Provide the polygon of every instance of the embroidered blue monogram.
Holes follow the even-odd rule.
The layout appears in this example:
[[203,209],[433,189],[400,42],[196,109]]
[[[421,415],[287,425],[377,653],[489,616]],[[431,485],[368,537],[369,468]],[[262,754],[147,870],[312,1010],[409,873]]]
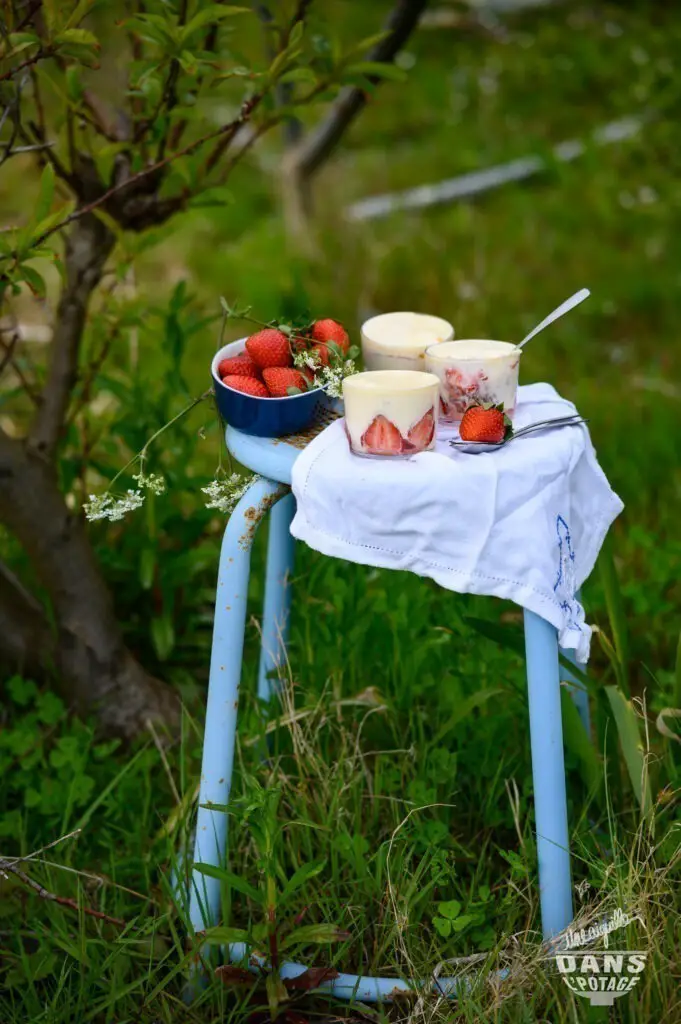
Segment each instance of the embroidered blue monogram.
[[553,589],[560,602],[561,609],[565,612],[567,620],[567,628],[579,628],[578,624],[575,606],[575,555],[572,545],[569,527],[566,521],[562,516],[558,514],[556,521],[558,556],[559,563],[557,577]]

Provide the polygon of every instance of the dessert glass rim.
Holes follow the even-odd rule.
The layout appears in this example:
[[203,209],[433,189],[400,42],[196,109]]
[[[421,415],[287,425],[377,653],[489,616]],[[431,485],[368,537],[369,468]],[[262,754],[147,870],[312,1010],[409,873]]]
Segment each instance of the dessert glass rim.
[[[390,310],[381,313],[375,314],[363,322],[361,326],[361,331],[367,334],[367,328],[371,329],[376,322],[397,316],[408,316],[421,317],[427,320],[436,321],[445,326],[454,334],[454,325],[445,318],[436,314],[415,310]],[[378,344],[382,343],[379,340],[371,338]]]
[[[430,356],[437,360],[444,361],[448,359],[455,359],[463,361],[469,361],[490,360],[507,357],[513,353],[522,354],[522,348],[511,342],[486,338],[458,338],[430,345],[425,351],[426,357]],[[504,346],[503,350],[499,349],[495,352],[488,352],[477,355],[471,354],[457,355],[454,346],[461,346],[467,344],[477,344],[482,343]]]
[[371,390],[374,385],[380,388],[390,389],[391,384],[397,392],[415,391],[440,384],[436,375],[428,372],[410,369],[404,370],[377,370],[363,371],[345,378],[343,382],[344,389],[347,384],[362,389]]

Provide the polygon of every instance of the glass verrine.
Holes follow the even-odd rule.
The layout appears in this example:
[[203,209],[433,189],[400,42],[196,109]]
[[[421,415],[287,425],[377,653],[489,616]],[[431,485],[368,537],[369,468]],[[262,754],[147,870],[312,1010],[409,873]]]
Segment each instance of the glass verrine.
[[352,375],[343,381],[343,395],[345,410],[345,426],[351,449],[356,455],[402,457],[433,449],[435,445],[439,383],[437,376],[423,372],[406,370],[370,371]]
[[362,350],[365,369],[369,371],[388,370],[425,370],[425,352],[427,348],[454,338],[454,328],[448,321],[432,315],[410,312],[390,312],[373,317],[365,322],[361,327]]
[[459,422],[468,407],[473,404],[483,404],[502,405],[507,415],[512,416],[516,401],[519,372],[519,364],[522,350],[512,343],[485,339],[463,339],[429,347],[426,352],[426,370],[438,376],[440,387],[440,420],[446,422]]

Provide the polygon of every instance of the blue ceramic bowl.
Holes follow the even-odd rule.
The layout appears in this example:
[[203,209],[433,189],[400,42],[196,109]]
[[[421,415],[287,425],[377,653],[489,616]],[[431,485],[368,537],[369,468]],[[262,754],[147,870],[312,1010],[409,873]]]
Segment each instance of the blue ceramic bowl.
[[331,407],[331,401],[322,389],[317,389],[298,395],[281,398],[260,398],[239,392],[224,385],[218,376],[217,367],[222,359],[236,356],[245,351],[245,338],[226,345],[217,352],[211,364],[211,371],[216,399],[221,416],[226,423],[246,434],[264,437],[278,437],[299,432],[311,426],[321,411]]

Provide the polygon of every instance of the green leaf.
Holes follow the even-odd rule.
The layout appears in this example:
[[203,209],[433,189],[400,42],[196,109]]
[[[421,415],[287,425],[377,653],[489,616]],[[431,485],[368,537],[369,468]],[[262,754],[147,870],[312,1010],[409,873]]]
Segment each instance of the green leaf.
[[647,815],[652,807],[649,779],[639,729],[639,723],[633,706],[617,686],[606,686],[605,690],[613,712],[621,746],[631,783],[643,814]]
[[66,90],[69,100],[76,104],[81,101],[83,94],[83,88],[80,76],[80,68],[76,65],[69,65],[66,69],[65,75],[66,81]]
[[447,919],[436,917],[432,921],[433,925],[438,933],[445,938],[451,934],[452,922]]
[[476,920],[475,915],[463,915],[461,916],[451,922],[452,928],[455,932],[462,932],[468,925]]
[[674,698],[673,703],[675,707],[681,707],[681,634],[680,632],[677,647],[675,668],[674,691],[673,690]]
[[561,697],[563,732],[565,746],[578,760],[581,774],[590,792],[594,794],[600,790],[603,779],[603,768],[595,747],[585,728],[578,711],[566,687],[561,686]]
[[264,899],[263,894],[250,884],[243,879],[236,875],[226,869],[203,863],[196,863],[193,868],[206,876],[215,878],[226,883],[229,887],[253,900],[256,904],[262,904]]
[[462,721],[470,715],[472,711],[479,707],[495,696],[505,692],[499,688],[490,688],[478,692],[465,699],[457,704],[438,733],[436,735],[432,745],[438,746],[446,736]]
[[71,213],[71,204],[67,207],[63,207],[55,211],[31,228],[31,235],[30,244],[35,245],[37,240],[57,226],[63,220]]
[[88,67],[99,67],[96,52],[92,47],[74,43],[65,43],[60,48],[60,55],[69,57]]
[[27,32],[17,32],[10,35],[9,39],[11,48],[6,56],[8,58],[15,57],[29,48],[36,45],[40,45],[40,39],[35,33]]
[[5,685],[7,691],[12,701],[20,707],[25,707],[32,703],[38,694],[37,686],[31,680],[25,680],[22,676],[16,675],[10,678]]
[[404,70],[391,63],[386,62],[366,61],[348,66],[345,71],[351,74],[359,74],[371,78],[384,79],[401,82],[406,79],[406,74]]
[[288,897],[307,881],[321,872],[326,864],[326,859],[309,862],[303,865],[295,871],[284,887],[282,893],[282,900]]
[[629,696],[629,688],[627,678],[627,670],[629,655],[628,631],[621,590],[614,561],[611,541],[607,539],[601,551],[598,561],[598,566],[605,596],[609,622],[619,665],[618,679],[623,690]]
[[153,619],[151,625],[151,635],[155,650],[159,660],[164,661],[168,658],[174,647],[175,643],[174,627],[170,614],[166,612],[161,615]]
[[485,637],[492,640],[504,648],[523,656],[525,651],[522,631],[516,627],[504,626],[490,621],[464,615],[464,622]]
[[19,273],[32,292],[39,298],[43,298],[46,293],[46,285],[42,276],[33,268],[24,264],[19,268]]
[[156,565],[156,553],[155,548],[149,547],[145,547],[141,553],[139,577],[141,585],[144,590],[149,590],[153,583]]
[[42,222],[48,215],[51,207],[54,194],[55,178],[55,172],[52,164],[48,162],[43,171],[41,177],[39,196],[34,213],[34,218],[36,222]]
[[220,945],[235,942],[240,942],[247,941],[249,937],[248,932],[244,929],[217,926],[208,929],[201,934],[201,939],[211,945]]
[[461,903],[456,900],[452,900],[450,901],[438,903],[438,912],[444,917],[451,921],[459,915],[461,908]]
[[364,53],[371,49],[386,38],[390,34],[388,30],[385,30],[381,32],[368,37],[362,40],[347,52],[346,57],[347,58]]
[[232,191],[225,186],[218,185],[204,190],[193,198],[188,205],[193,208],[225,206],[234,203],[234,195]]
[[350,936],[347,932],[332,924],[323,923],[305,926],[295,929],[283,940],[280,946],[282,950],[298,945],[317,944],[323,944],[347,940]]
[[79,0],[67,20],[65,26],[66,29],[70,29],[80,23],[93,7],[96,1],[97,0]]
[[283,72],[287,64],[292,62],[300,55],[301,51],[299,48],[288,48],[277,55],[268,69],[268,77],[273,81],[279,77]]
[[96,36],[88,30],[77,28],[67,28],[58,34],[55,38],[54,43],[60,46],[64,44],[74,44],[81,46],[100,49],[100,44]]
[[307,67],[298,67],[285,72],[279,79],[280,83],[289,83],[304,82],[313,85],[317,83],[317,77],[312,69]]
[[192,77],[196,75],[198,70],[198,60],[194,54],[185,49],[183,50],[178,59],[180,65],[185,72]]
[[227,17],[244,13],[253,13],[249,8],[230,5],[210,4],[201,10],[187,23],[182,32],[181,43],[184,44],[193,34],[211,24],[215,24]]

